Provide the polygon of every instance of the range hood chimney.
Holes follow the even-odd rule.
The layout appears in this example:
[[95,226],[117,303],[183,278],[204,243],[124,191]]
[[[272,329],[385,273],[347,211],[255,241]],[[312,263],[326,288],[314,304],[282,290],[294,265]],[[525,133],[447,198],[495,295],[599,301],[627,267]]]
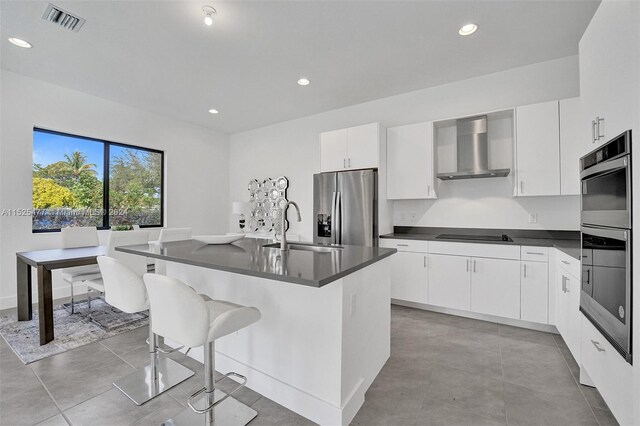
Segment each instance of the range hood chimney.
[[488,167],[488,149],[487,126],[487,116],[478,116],[476,117],[467,118],[457,120],[456,124],[457,130],[457,171],[450,173],[440,173],[436,176],[442,180],[452,180],[478,178],[503,177],[509,175],[510,169],[496,169],[490,170]]

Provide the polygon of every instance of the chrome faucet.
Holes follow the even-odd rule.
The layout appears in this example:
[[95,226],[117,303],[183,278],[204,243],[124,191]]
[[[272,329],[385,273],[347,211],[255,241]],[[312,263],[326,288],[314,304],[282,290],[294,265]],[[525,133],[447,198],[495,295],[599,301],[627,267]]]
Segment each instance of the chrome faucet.
[[281,221],[281,233],[282,231],[280,250],[285,251],[289,250],[288,244],[286,238],[286,226],[287,212],[289,205],[293,205],[297,212],[297,221],[300,222],[302,220],[299,207],[296,203],[292,201],[288,201],[282,208]]

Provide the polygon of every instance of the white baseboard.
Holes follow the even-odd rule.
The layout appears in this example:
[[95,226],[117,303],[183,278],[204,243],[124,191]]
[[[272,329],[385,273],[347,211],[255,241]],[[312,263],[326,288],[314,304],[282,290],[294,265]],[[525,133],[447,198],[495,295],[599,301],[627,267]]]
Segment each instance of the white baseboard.
[[436,312],[491,322],[539,331],[547,332],[557,334],[559,333],[555,325],[546,324],[542,324],[515,319],[506,318],[485,314],[477,313],[450,308],[401,300],[392,298],[390,303],[397,305]]

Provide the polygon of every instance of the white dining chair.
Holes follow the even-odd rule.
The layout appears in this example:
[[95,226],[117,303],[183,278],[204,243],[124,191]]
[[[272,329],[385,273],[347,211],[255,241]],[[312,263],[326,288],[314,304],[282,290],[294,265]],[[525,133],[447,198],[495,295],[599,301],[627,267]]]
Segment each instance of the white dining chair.
[[[162,244],[163,243],[187,240],[192,240],[192,228],[184,228],[165,228],[161,229],[159,234],[158,243]],[[156,259],[155,264],[155,273],[166,275],[166,261],[162,260]]]
[[[61,229],[62,243],[63,248],[95,247],[99,245],[98,233],[96,227],[66,227]],[[71,314],[75,314],[75,309],[74,286],[78,283],[82,283],[100,277],[100,270],[97,264],[62,269],[62,276],[63,280],[70,284],[71,299],[69,304],[63,305],[69,310]]]
[[[148,244],[149,232],[141,229],[136,231],[110,231],[107,246],[106,255],[112,258],[115,258],[121,261],[140,276],[147,272],[147,260],[145,257],[117,251],[114,249],[119,246],[144,244]],[[97,292],[106,295],[105,289],[104,280],[97,277],[86,282],[87,288],[87,297],[89,318],[98,325],[104,328],[104,326],[92,318],[91,311],[91,292]],[[108,304],[109,302],[105,296],[105,300]]]
[[[114,251],[116,257],[106,256],[100,256],[97,260],[102,272],[105,297],[107,303],[126,313],[136,313],[148,310],[149,306],[148,296],[142,275],[146,270],[146,257]],[[150,363],[143,368],[115,381],[113,385],[139,406],[192,376],[194,372],[178,363],[172,359],[164,357],[160,358],[157,348],[157,337],[154,333],[150,318],[148,343],[150,359]],[[141,241],[147,242],[148,235],[146,231],[113,232],[114,247],[121,245],[137,244]]]
[[[195,347],[204,346],[204,387],[192,394],[187,401],[188,408],[163,424],[195,424],[210,425],[219,423],[224,424],[245,425],[257,416],[257,412],[231,396],[246,385],[247,378],[235,372],[230,372],[215,380],[215,340],[244,328],[258,321],[262,315],[257,308],[238,305],[227,301],[213,300],[206,296],[200,295],[186,284],[177,279],[157,274],[145,274],[143,278],[146,286],[149,300],[152,331],[187,347]],[[232,375],[241,381],[237,387],[227,394],[215,388],[215,383]],[[199,395],[204,396],[198,400]]]

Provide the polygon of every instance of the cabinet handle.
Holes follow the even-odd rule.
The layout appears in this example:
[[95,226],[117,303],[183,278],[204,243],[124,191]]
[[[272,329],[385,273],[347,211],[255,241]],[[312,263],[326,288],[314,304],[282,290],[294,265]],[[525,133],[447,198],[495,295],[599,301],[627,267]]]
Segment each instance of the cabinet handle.
[[429,196],[431,191],[430,185],[428,185],[427,195]]
[[466,262],[466,272],[469,272],[469,259],[467,259]]
[[533,255],[544,255],[544,253],[538,252],[526,252],[526,254]]
[[599,346],[600,344],[599,342],[592,340],[591,341],[592,343],[598,351],[599,352],[605,352],[605,349],[604,349]]
[[592,126],[591,124],[592,130],[592,143],[594,143],[597,141],[596,134],[596,121],[594,120],[592,120]]
[[523,182],[521,179],[520,184],[520,193],[522,194],[524,193],[523,188]]
[[527,265],[525,264],[523,265],[524,269],[524,278],[528,277],[527,276],[527,267],[526,267]]
[[563,274],[562,279],[562,290],[565,294],[566,292],[566,278]]
[[[600,117],[596,117],[597,125],[597,139],[599,140],[605,136],[604,133],[604,127],[603,122],[604,124],[604,118]],[[601,130],[601,122],[602,124],[602,133]]]
[[473,261],[473,272],[476,273],[476,262],[478,261],[474,260]]
[[570,262],[564,260],[561,261],[563,264],[570,265]]
[[424,264],[423,264],[426,269],[427,267],[427,257],[425,254],[424,259]]
[[348,167],[351,167],[351,160],[352,159],[348,158]]
[[343,160],[343,168],[347,168],[347,161],[345,157]]
[[402,247],[407,247],[410,245],[406,244],[397,244],[397,246]]

